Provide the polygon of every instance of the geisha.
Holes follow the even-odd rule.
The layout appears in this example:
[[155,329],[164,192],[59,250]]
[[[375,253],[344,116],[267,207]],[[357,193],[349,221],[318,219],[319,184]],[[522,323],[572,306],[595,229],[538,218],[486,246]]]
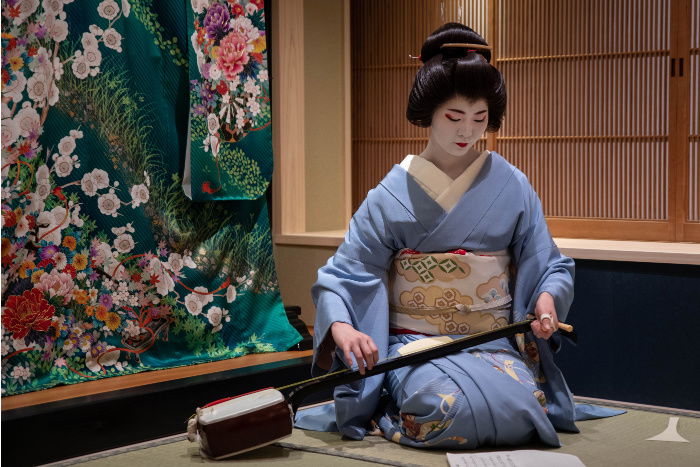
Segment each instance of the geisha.
[[[511,340],[505,338],[422,364],[405,367],[334,389],[335,426],[344,436],[361,440],[369,431],[403,444],[418,447],[473,448],[489,445],[515,445],[537,440],[559,447],[556,429],[576,432],[574,400],[551,356],[558,346],[557,323],[565,318],[573,298],[574,260],[562,255],[550,236],[538,197],[524,174],[494,151],[476,151],[475,144],[485,132],[499,130],[506,105],[506,88],[500,72],[490,64],[490,48],[483,38],[465,25],[449,23],[436,30],[423,44],[420,58],[423,64],[417,73],[409,98],[406,116],[412,124],[430,128],[430,138],[422,154],[405,156],[369,194],[352,218],[344,243],[319,271],[312,293],[316,306],[314,372],[321,373],[346,364],[364,371],[378,361],[406,353],[410,348],[499,327],[533,314],[532,332]],[[310,428],[322,425],[318,411],[300,411],[297,426]]]

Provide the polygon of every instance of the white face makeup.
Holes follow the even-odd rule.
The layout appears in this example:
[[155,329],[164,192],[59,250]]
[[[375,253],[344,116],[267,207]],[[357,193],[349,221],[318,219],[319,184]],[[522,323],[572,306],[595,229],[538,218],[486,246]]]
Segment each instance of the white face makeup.
[[488,124],[488,106],[486,100],[482,99],[476,100],[468,100],[461,96],[455,96],[444,103],[435,110],[432,119],[430,141],[435,149],[439,148],[444,154],[459,157],[465,156],[484,133]]

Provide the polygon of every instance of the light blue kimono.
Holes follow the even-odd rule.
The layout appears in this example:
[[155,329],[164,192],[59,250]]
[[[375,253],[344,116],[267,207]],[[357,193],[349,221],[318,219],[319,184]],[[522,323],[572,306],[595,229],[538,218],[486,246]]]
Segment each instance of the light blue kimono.
[[[312,291],[316,306],[314,363],[321,352],[334,350],[326,344],[320,349],[334,321],[346,322],[372,337],[378,348],[380,360],[393,356],[402,345],[421,336],[389,335],[388,270],[395,253],[405,248],[423,252],[442,252],[450,250],[489,251],[508,250],[517,271],[513,290],[512,322],[522,320],[533,311],[537,297],[545,291],[554,297],[559,320],[565,321],[573,296],[574,261],[560,253],[549,234],[539,199],[524,174],[493,151],[474,182],[450,212],[446,213],[401,166],[396,165],[368,196],[353,217],[344,242],[321,270]],[[336,388],[334,393],[337,430],[349,438],[362,440],[373,419],[388,439],[417,447],[473,448],[488,445],[521,444],[537,438],[548,444],[558,446],[559,442],[555,429],[576,432],[574,402],[561,373],[552,360],[552,347],[559,347],[556,334],[548,341],[537,339],[540,369],[546,380],[538,385],[546,398],[547,414],[532,393],[532,388],[497,370],[478,354],[489,355],[494,352],[510,352],[521,369],[526,368],[511,342],[504,339],[420,365],[412,366]],[[300,411],[297,418],[298,426],[311,428],[318,425],[321,410],[329,413],[327,407],[316,411]],[[324,371],[314,365],[315,373]]]

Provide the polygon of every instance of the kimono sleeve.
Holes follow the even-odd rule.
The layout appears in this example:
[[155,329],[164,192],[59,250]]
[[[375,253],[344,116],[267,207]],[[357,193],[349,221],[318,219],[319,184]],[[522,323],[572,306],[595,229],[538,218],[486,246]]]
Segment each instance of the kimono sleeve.
[[554,298],[556,311],[560,321],[565,321],[573,299],[574,281],[574,261],[561,253],[552,238],[545,221],[540,199],[525,178],[523,182],[523,207],[511,247],[517,269],[515,292],[514,319],[521,320],[529,313],[533,313],[537,299],[542,292],[549,292]]
[[[321,369],[316,364],[321,360],[328,360],[336,348],[328,331],[332,323],[338,321],[348,323],[373,339],[379,350],[379,359],[386,359],[388,346],[388,312],[387,271],[395,251],[395,238],[391,217],[397,214],[392,209],[391,198],[382,196],[381,187],[371,191],[352,219],[344,242],[318,273],[318,279],[312,288],[312,294],[316,308],[314,352],[314,372],[319,373]],[[345,435],[354,439],[363,439],[365,432],[364,428],[374,412],[383,382],[383,374],[347,385],[340,386],[335,390],[336,416],[339,430]]]
[[[514,295],[513,320],[518,321],[524,319],[528,313],[533,313],[537,299],[542,292],[549,292],[554,298],[556,311],[560,321],[565,320],[573,299],[574,261],[560,253],[548,230],[539,198],[523,175],[523,208],[519,218],[511,247],[517,269]],[[560,345],[559,335],[556,333],[547,341],[536,339],[540,362],[546,381],[541,387],[547,399],[548,417],[556,429],[572,432],[579,432],[574,422],[575,410],[572,395],[561,372],[554,362],[552,353],[558,350]]]

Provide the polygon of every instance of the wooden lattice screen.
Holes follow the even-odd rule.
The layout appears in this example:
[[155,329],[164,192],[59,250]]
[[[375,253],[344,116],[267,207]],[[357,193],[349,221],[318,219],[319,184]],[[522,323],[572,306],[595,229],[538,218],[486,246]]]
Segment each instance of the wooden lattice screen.
[[[407,95],[419,63],[408,55],[418,55],[423,39],[442,22],[458,20],[481,32],[495,48],[496,65],[506,77],[510,102],[504,125],[498,135],[488,139],[488,145],[524,170],[539,193],[554,236],[655,240],[700,240],[699,146],[700,114],[697,94],[700,84],[698,0],[589,0],[562,2],[558,0],[408,1],[371,2],[362,0],[352,2],[353,207],[357,207],[366,194],[396,162],[409,153],[420,153],[427,140],[427,132],[409,125],[404,116]],[[682,79],[680,65],[685,56],[685,68]]]

